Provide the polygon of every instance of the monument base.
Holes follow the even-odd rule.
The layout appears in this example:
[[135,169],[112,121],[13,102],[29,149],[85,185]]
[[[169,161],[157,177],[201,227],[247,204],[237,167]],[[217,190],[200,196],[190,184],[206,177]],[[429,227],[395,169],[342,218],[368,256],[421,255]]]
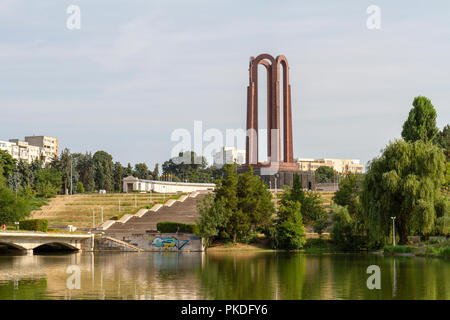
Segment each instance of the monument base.
[[[271,189],[281,189],[285,185],[292,187],[296,173],[300,178],[301,184],[303,189],[316,190],[315,173],[312,171],[301,171],[295,164],[293,165],[286,163],[280,163],[278,170],[271,170],[268,165],[260,164],[252,165],[253,170],[255,174],[259,176]],[[240,172],[244,172],[248,170],[248,165],[242,165],[239,170]]]

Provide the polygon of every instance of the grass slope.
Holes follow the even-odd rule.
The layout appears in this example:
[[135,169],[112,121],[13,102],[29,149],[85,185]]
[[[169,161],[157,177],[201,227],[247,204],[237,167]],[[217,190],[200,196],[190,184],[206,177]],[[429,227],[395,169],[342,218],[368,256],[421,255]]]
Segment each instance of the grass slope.
[[[54,198],[50,199],[48,204],[41,207],[41,209],[32,211],[31,218],[47,219],[49,222],[49,226],[58,225],[66,225],[70,224],[80,228],[92,227],[93,219],[93,211],[95,214],[95,225],[98,226],[101,222],[101,209],[103,206],[103,222],[115,216],[119,218],[125,214],[134,214],[140,209],[146,206],[152,206],[157,203],[161,203],[171,198],[177,198],[181,195],[169,194],[152,194],[150,202],[150,194],[141,194],[137,193],[123,194],[115,193],[117,194],[88,194],[66,195],[59,195]],[[120,213],[119,210],[119,199],[120,201]]]

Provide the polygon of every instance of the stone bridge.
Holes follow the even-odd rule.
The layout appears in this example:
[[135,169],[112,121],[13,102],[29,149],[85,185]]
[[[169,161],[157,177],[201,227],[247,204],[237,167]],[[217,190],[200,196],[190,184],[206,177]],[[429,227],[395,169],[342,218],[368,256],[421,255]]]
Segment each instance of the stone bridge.
[[0,232],[0,246],[7,246],[24,251],[31,256],[35,249],[45,246],[57,250],[92,251],[94,244],[93,234],[48,233],[36,232],[20,232],[9,231],[5,232]]

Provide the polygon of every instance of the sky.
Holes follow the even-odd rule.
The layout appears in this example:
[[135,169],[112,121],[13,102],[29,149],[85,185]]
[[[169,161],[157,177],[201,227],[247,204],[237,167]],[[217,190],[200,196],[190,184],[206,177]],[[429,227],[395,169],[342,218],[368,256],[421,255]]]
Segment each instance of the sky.
[[[431,100],[438,114],[437,123],[439,129],[450,122],[450,1],[331,1],[183,0],[139,1],[69,0],[0,0],[0,141],[36,134],[58,137],[61,149],[68,148],[73,152],[105,150],[123,164],[145,162],[151,167],[168,159],[177,142],[170,139],[174,130],[183,128],[193,133],[195,121],[202,121],[203,131],[214,127],[224,133],[226,129],[245,129],[249,57],[265,53],[275,56],[282,54],[289,60],[292,101],[294,157],[360,159],[363,164],[380,155],[380,151],[391,141],[399,137],[415,96],[424,95]],[[67,29],[69,5],[79,5],[81,16],[81,29]],[[366,11],[371,4],[380,7],[381,29],[368,29],[366,23],[370,15]],[[264,89],[260,90],[260,110],[264,110]]]

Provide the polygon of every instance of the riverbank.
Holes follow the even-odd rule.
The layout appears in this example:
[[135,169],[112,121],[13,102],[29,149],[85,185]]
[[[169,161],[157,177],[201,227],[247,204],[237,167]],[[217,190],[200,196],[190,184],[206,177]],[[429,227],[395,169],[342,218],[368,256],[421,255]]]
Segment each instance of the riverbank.
[[266,252],[274,251],[278,251],[269,247],[268,242],[264,239],[256,243],[251,244],[237,243],[236,244],[230,243],[216,243],[207,249],[207,252],[216,252],[237,251],[268,251]]
[[[382,255],[420,257],[450,259],[450,240],[443,239],[424,242],[409,246],[386,246],[381,250],[375,251],[371,251],[371,253],[377,253]],[[251,244],[235,243],[217,243],[207,249],[207,252],[287,252],[288,250],[273,249],[269,245],[268,241],[265,239],[255,243]],[[316,238],[309,238],[302,249],[288,252],[300,252],[313,254],[324,253],[355,253],[355,251],[342,251],[333,244],[330,239]]]
[[402,256],[415,256],[437,258],[450,259],[450,239],[442,238],[438,238],[415,244],[411,245],[384,246],[383,252],[385,255]]
[[261,239],[259,242],[250,244],[240,243],[232,244],[234,243],[216,243],[207,249],[208,252],[216,252],[239,251],[253,251],[276,252],[288,252],[286,251],[294,252],[317,253],[327,253],[338,252],[338,251],[329,239],[309,238],[306,242],[303,248],[299,250],[293,250],[275,249],[271,248],[268,239]]

